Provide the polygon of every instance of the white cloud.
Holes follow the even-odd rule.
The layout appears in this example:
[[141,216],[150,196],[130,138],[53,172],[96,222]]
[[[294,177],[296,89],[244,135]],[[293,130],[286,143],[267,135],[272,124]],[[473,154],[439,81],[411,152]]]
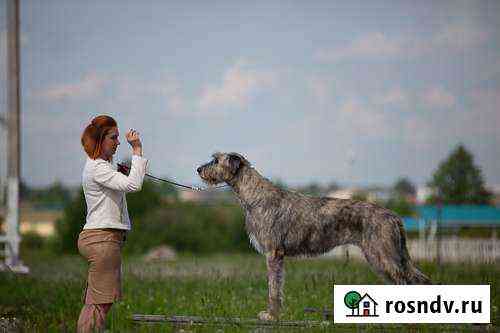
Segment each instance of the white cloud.
[[121,102],[134,102],[148,95],[156,96],[160,96],[164,99],[168,113],[180,114],[185,112],[187,109],[186,102],[181,92],[181,86],[177,79],[170,75],[166,75],[159,80],[155,81],[148,80],[148,81],[138,79],[127,76],[123,76],[115,78],[115,83],[117,87],[117,92],[116,99]]
[[228,107],[233,107],[241,109],[247,107],[251,99],[262,90],[266,88],[273,87],[275,82],[276,77],[273,73],[255,70],[248,68],[247,64],[244,60],[240,60],[233,66],[226,71],[224,75],[220,86],[207,86],[203,87],[199,103],[199,107],[204,110],[219,107],[223,108]]
[[492,79],[498,75],[500,74],[500,57],[498,57],[490,63],[486,62],[482,63],[482,65],[478,73],[477,74],[477,83],[484,81],[486,81]]
[[500,133],[498,130],[498,124],[500,124],[500,89],[494,89],[476,90],[465,96],[468,105],[464,108],[459,105],[455,106],[455,110],[451,118],[444,113],[437,113],[430,115],[432,116],[415,113],[401,123],[402,130],[402,140],[408,144],[418,148],[426,149],[430,150],[435,149],[437,143],[449,142],[468,141],[489,136],[495,137],[498,141],[500,138]]
[[167,105],[167,112],[178,114],[183,113],[187,110],[185,99],[181,93],[181,88],[179,83],[176,79],[172,78],[168,78],[168,79],[158,85],[155,90],[161,95],[165,96]]
[[430,122],[426,119],[418,115],[414,115],[414,116],[407,120],[400,123],[402,129],[401,134],[401,140],[410,146],[423,149],[432,149],[436,142],[443,133],[443,127],[441,123],[438,124]]
[[392,135],[391,130],[388,125],[390,121],[384,113],[371,106],[354,99],[350,99],[341,105],[339,109],[339,116],[338,123],[351,129],[350,132],[355,133],[358,135],[369,135],[375,137],[383,137],[389,134]]
[[493,113],[497,113],[500,117],[500,89],[490,89],[478,90],[474,91],[470,94],[471,100],[472,98],[473,103],[483,105],[487,111]]
[[[468,127],[469,132],[473,131],[476,135],[493,134],[500,138],[500,132],[498,129],[500,125],[500,88],[494,89],[486,89],[473,91],[472,93],[467,96],[471,102],[471,111],[467,114],[469,118],[465,125]],[[470,125],[474,123],[474,127]]]
[[404,108],[408,107],[409,99],[408,93],[397,87],[390,90],[383,94],[377,95],[373,97],[373,103],[377,105],[386,106],[395,106],[399,107]]
[[421,95],[421,99],[426,106],[430,108],[437,108],[446,109],[454,107],[456,104],[456,100],[454,96],[440,87],[433,87],[428,89]]
[[113,93],[110,98],[106,98],[102,101],[103,105],[112,109],[116,108],[117,103],[124,103],[128,105],[141,102],[144,98],[155,97],[160,97],[164,108],[166,107],[168,113],[181,114],[187,110],[185,99],[181,93],[181,87],[178,81],[172,76],[167,76],[155,81],[140,79],[126,75],[108,75],[93,73],[89,73],[79,81],[75,83],[54,85],[54,86],[35,92],[34,96],[50,101],[59,101],[64,99],[77,100],[85,100],[98,97],[102,97],[104,88],[113,88],[108,91]]
[[463,51],[479,47],[485,44],[488,40],[490,36],[488,32],[476,24],[464,23],[455,23],[443,26],[427,39],[413,37],[412,39],[408,39],[406,48],[409,55],[418,56],[426,56],[430,54],[441,54],[444,52],[450,53]]
[[364,58],[388,58],[400,56],[420,56],[435,53],[459,51],[481,46],[487,42],[490,36],[486,31],[476,24],[466,23],[455,23],[443,26],[427,39],[409,35],[403,36],[398,39],[393,37],[391,38],[380,32],[372,32],[360,37],[349,45],[342,47],[331,49],[323,49],[318,51],[315,56],[315,59],[322,62],[328,62],[332,63],[344,60]]
[[331,102],[333,95],[332,87],[333,79],[329,78],[316,76],[311,76],[307,81],[307,85],[312,95],[315,100],[319,105],[324,106]]
[[356,114],[360,114],[364,113],[363,108],[359,102],[355,100],[349,100],[342,104],[339,110],[341,114],[348,115]]
[[486,42],[489,36],[487,32],[479,28],[479,27],[468,24],[454,24],[443,27],[433,38],[432,41],[432,46],[462,50],[468,48],[480,45]]
[[356,40],[351,44],[343,48],[324,50],[319,51],[316,55],[316,59],[320,61],[331,62],[336,62],[341,60],[362,57],[387,57],[400,54],[402,50],[401,45],[397,42],[388,38],[387,36],[379,32],[375,32],[363,36]]
[[35,93],[34,95],[50,101],[57,101],[65,99],[87,99],[99,96],[102,92],[102,88],[109,82],[109,78],[104,75],[102,75],[95,73],[89,73],[82,78],[79,82],[67,84],[58,85],[41,90]]

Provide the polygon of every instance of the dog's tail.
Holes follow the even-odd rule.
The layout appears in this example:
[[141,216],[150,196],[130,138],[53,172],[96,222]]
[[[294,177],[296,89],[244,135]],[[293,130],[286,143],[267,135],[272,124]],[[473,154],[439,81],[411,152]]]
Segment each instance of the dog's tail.
[[401,244],[403,256],[403,261],[406,268],[405,274],[406,276],[406,284],[432,284],[432,280],[428,277],[417,268],[411,259],[407,248],[406,241],[406,235],[401,221],[399,220],[398,226],[399,226],[401,238]]

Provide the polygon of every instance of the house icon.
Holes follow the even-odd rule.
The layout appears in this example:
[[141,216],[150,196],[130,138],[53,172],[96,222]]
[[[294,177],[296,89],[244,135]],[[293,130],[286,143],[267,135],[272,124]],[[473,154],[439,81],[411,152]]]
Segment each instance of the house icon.
[[349,292],[352,293],[357,294],[356,300],[352,301],[348,307],[352,310],[352,314],[347,315],[347,317],[378,317],[376,312],[376,308],[378,304],[369,294],[365,293],[364,296],[360,297],[360,294],[356,292]]
[[[358,315],[363,316],[378,316],[376,313],[376,308],[378,304],[374,299],[368,295],[370,294],[365,293],[365,294],[360,300],[358,304]],[[363,311],[361,315],[359,314],[360,310]]]

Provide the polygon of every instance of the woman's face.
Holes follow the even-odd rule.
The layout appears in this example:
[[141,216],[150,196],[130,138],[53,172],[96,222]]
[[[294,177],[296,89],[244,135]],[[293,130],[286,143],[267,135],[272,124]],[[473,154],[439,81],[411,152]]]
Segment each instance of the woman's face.
[[120,145],[119,138],[119,133],[117,128],[115,127],[114,127],[108,131],[103,140],[101,147],[101,156],[100,156],[102,159],[110,161],[112,157],[116,152],[118,145]]

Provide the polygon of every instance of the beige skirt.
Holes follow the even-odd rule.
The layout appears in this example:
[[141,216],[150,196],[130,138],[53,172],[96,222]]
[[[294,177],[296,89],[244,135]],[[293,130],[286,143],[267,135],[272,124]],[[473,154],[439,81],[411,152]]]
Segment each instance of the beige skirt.
[[80,232],[78,240],[78,248],[81,255],[88,261],[89,265],[87,283],[82,299],[85,304],[99,304],[112,303],[120,299],[122,295],[121,286],[121,252],[125,239],[126,231],[117,229],[91,229]]

